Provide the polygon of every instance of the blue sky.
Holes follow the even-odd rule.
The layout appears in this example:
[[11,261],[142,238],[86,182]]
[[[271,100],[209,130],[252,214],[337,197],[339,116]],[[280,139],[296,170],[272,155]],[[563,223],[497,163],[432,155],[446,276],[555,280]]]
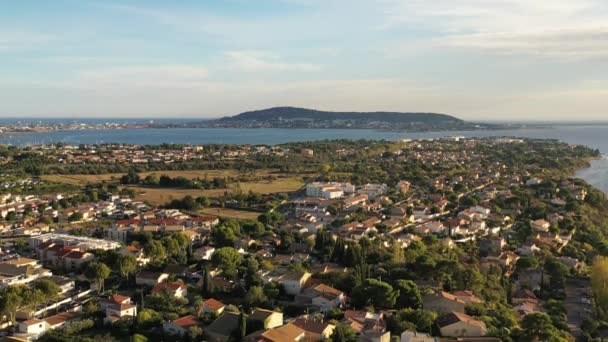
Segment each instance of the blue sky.
[[0,0],[0,116],[9,117],[218,117],[252,109],[288,105],[330,110],[373,110],[442,112],[476,120],[543,120],[605,120],[608,94],[608,2],[603,0],[273,0],[174,1]]

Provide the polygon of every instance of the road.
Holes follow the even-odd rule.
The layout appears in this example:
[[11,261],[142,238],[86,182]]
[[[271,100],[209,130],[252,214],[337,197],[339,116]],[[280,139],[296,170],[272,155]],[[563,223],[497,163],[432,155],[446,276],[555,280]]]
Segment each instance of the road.
[[581,337],[581,333],[580,328],[583,321],[590,315],[591,315],[592,305],[584,303],[580,300],[584,298],[590,299],[589,295],[591,291],[590,288],[590,284],[589,280],[573,279],[568,279],[566,283],[566,289],[565,287],[566,294],[565,305],[567,312],[567,322],[572,334],[578,341]]

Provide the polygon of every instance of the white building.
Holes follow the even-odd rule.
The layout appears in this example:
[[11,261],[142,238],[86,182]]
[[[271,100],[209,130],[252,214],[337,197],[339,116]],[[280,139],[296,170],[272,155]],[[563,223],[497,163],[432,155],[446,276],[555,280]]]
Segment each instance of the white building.
[[83,251],[99,249],[108,250],[119,248],[121,244],[117,242],[100,239],[65,234],[49,233],[38,236],[29,238],[29,244],[31,248],[36,249],[42,244],[49,241],[66,247],[77,246]]
[[388,191],[388,186],[385,184],[368,184],[370,183],[363,185],[358,191],[357,189],[357,193],[362,194],[367,194],[370,199],[375,199],[375,198],[384,194]]
[[355,188],[352,184],[348,183],[342,183],[332,182],[328,183],[322,182],[314,182],[306,185],[306,195],[313,197],[320,197],[328,199],[339,198],[349,194],[353,194],[355,192]]

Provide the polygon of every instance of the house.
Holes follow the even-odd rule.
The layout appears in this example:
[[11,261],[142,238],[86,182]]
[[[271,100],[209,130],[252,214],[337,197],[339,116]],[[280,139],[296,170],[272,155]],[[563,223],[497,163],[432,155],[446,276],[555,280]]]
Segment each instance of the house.
[[548,232],[551,225],[549,222],[543,219],[538,219],[540,220],[530,221],[530,222],[532,229],[542,232]]
[[215,251],[215,248],[211,246],[204,246],[197,249],[193,252],[193,255],[195,259],[200,261],[203,260],[209,261]]
[[565,256],[561,256],[557,259],[564,264],[569,268],[578,272],[583,268],[584,268],[585,264],[577,259],[571,257]]
[[248,316],[248,320],[249,320],[258,324],[265,329],[270,329],[278,327],[283,325],[283,313],[259,308],[257,308]]
[[517,282],[519,286],[527,288],[533,290],[533,291],[540,290],[541,285],[549,285],[550,277],[549,275],[545,273],[542,269],[538,268],[529,268],[522,271],[518,271],[517,276]]
[[538,312],[540,312],[540,307],[538,303],[536,302],[522,302],[522,303],[513,307],[514,310],[522,317],[526,315]]
[[435,322],[442,336],[451,337],[481,337],[487,335],[487,328],[484,322],[475,319],[461,312],[452,312],[437,318]]
[[366,194],[370,199],[374,199],[386,193],[389,187],[385,184],[365,184],[358,190],[357,191],[358,194]]
[[386,331],[386,324],[384,320],[384,315],[381,313],[373,313],[368,311],[362,310],[354,311],[356,310],[345,310],[344,317],[341,323],[345,324],[351,327],[354,331],[358,333],[362,333],[366,331]]
[[209,228],[213,227],[220,223],[218,217],[212,216],[201,216],[199,217],[195,217],[190,220],[193,227],[194,226],[208,228]]
[[170,274],[164,273],[144,271],[140,271],[136,276],[136,285],[143,285],[152,287],[168,279],[169,275]]
[[428,310],[436,311],[440,313],[457,312],[464,312],[465,310],[466,302],[456,296],[444,291],[439,291],[434,294],[428,295],[423,297],[423,309]]
[[198,317],[193,315],[189,315],[177,319],[173,321],[169,322],[165,322],[163,325],[163,329],[164,333],[171,335],[179,336],[183,336],[187,335],[192,327],[202,327],[202,322],[199,321]]
[[104,310],[113,305],[120,304],[131,304],[131,298],[127,296],[125,296],[118,294],[114,294],[105,299],[100,300],[100,306],[101,310]]
[[239,324],[239,314],[225,311],[204,330],[204,335],[206,339],[211,342],[226,342],[230,340],[232,336],[234,331],[238,328]]
[[163,282],[155,285],[152,290],[152,294],[159,294],[165,292],[176,298],[183,298],[187,296],[187,286],[183,283],[179,281],[173,282]]
[[533,177],[526,181],[526,185],[529,186],[533,186],[541,184],[543,181],[542,179],[535,177]]
[[422,333],[410,330],[406,330],[401,334],[400,338],[400,342],[437,342],[437,339],[428,334],[424,333]]
[[297,342],[305,340],[305,331],[294,324],[289,323],[282,326],[272,329],[267,330],[261,334],[261,340],[268,342]]
[[359,336],[357,340],[357,342],[390,342],[391,340],[390,331],[381,331],[367,330],[362,332]]
[[344,199],[343,203],[343,207],[346,209],[356,206],[358,206],[367,203],[368,199],[368,195],[366,194],[360,194],[350,198]]
[[437,234],[443,233],[445,231],[445,227],[442,222],[436,221],[430,221],[432,222],[427,222],[415,228],[416,232],[423,235],[428,233]]
[[106,316],[104,322],[108,323],[112,323],[119,320],[128,319],[134,319],[137,315],[137,306],[128,302],[127,304],[111,304],[107,306],[106,311]]
[[69,311],[71,312],[64,312],[45,318],[44,320],[47,324],[48,329],[51,330],[65,327],[76,321],[80,319],[79,312]]
[[37,262],[33,264],[29,261],[33,259],[19,258],[0,263],[0,287],[4,287],[12,285],[18,285],[30,283],[43,277],[47,277],[52,276],[52,272],[44,268]]
[[298,318],[291,323],[301,329],[305,332],[305,337],[306,341],[328,341],[333,332],[336,326],[325,321],[316,320],[306,317]]
[[346,301],[346,297],[343,292],[325,284],[316,284],[316,285],[306,288],[296,297],[296,301],[301,303],[318,307],[323,311],[326,311],[333,308],[342,307]]
[[219,315],[220,314],[224,311],[225,307],[225,305],[221,302],[213,298],[211,298],[206,300],[201,303],[201,311],[204,313],[210,313],[215,315]]
[[509,267],[515,265],[518,259],[519,259],[519,255],[509,251],[501,253],[501,254],[498,259],[499,259],[499,263],[504,267]]
[[123,248],[119,251],[120,254],[127,255],[133,255],[136,259],[138,266],[144,266],[150,262],[150,258],[146,257],[144,252],[142,248],[137,247],[137,246],[130,245]]
[[534,243],[530,242],[526,242],[520,246],[517,250],[517,253],[524,256],[533,254],[541,251],[541,249]]
[[34,319],[27,320],[19,323],[18,329],[21,334],[25,335],[29,338],[33,340],[37,339],[41,336],[46,332],[48,328],[48,324],[43,320],[32,318]]
[[61,276],[54,275],[46,278],[44,279],[51,281],[56,284],[59,288],[60,289],[60,293],[63,294],[75,288],[75,279],[62,276]]
[[512,303],[517,305],[520,304],[527,303],[525,302],[532,303],[538,303],[538,299],[536,295],[531,290],[525,289],[519,289],[512,293],[511,300]]
[[306,283],[310,278],[311,274],[307,272],[290,272],[279,278],[279,282],[284,288],[286,293],[294,296],[300,293]]
[[466,290],[456,290],[458,291],[453,291],[451,294],[463,301],[468,305],[475,304],[479,304],[483,303],[483,300],[482,300],[475,295],[472,291]]

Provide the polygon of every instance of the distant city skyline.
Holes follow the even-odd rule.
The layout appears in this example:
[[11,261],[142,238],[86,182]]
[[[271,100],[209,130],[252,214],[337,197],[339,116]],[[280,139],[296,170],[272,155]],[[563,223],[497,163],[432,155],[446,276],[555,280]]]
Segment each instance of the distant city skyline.
[[385,111],[446,113],[467,120],[558,121],[606,120],[608,97],[608,2],[600,0],[376,0],[307,0],[137,1],[24,0],[0,2],[0,117],[155,118],[211,118],[234,115],[244,111],[280,106],[292,106],[335,111]]

